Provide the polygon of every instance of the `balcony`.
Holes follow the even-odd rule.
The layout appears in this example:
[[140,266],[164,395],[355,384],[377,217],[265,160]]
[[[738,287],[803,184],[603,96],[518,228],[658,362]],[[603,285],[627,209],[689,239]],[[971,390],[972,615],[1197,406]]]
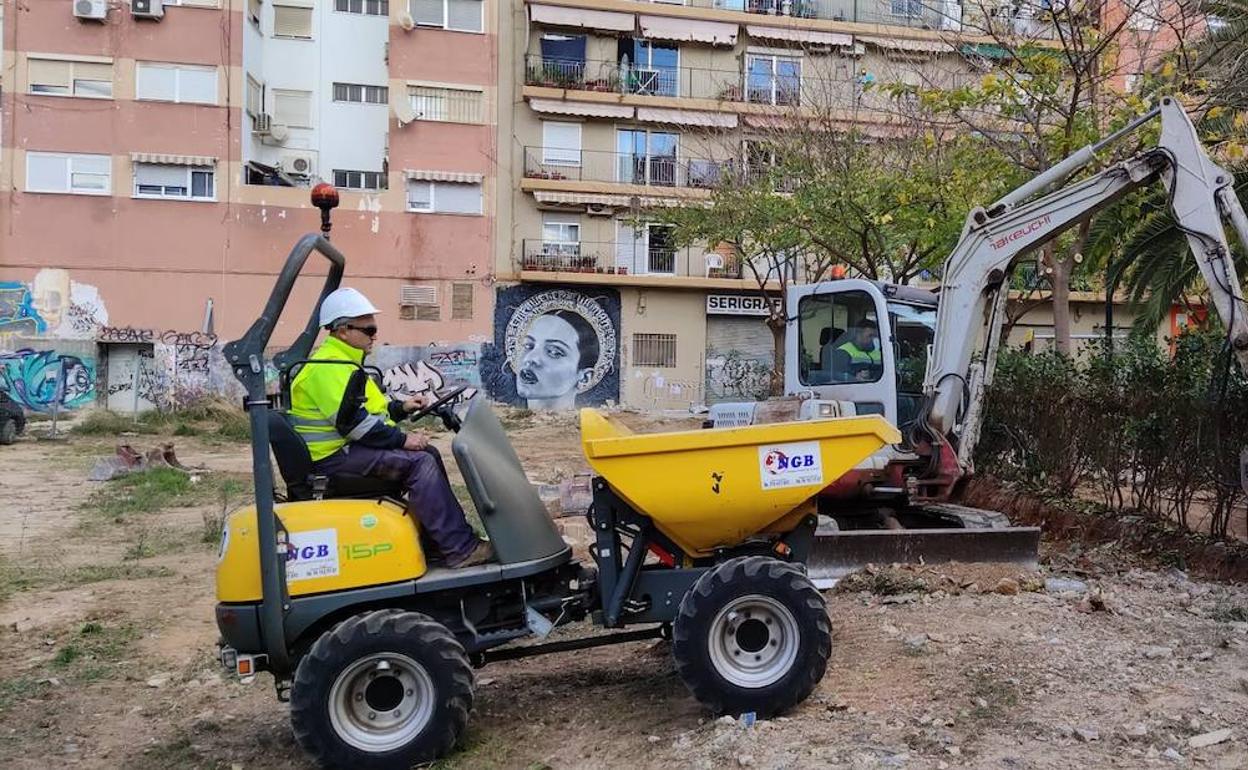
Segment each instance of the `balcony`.
[[715,260],[715,264],[708,266],[708,256],[700,249],[649,245],[639,242],[635,243],[624,240],[619,242],[558,241],[541,239],[523,239],[522,244],[521,271],[536,272],[593,274],[607,276],[655,276],[660,277],[689,276],[737,279],[741,277],[739,264],[723,264],[722,258]]
[[801,106],[804,90],[812,94],[831,90],[836,99],[850,99],[862,89],[849,75],[833,78],[817,72],[776,73],[757,71],[746,74],[739,70],[719,70],[685,67],[666,69],[655,69],[626,65],[616,61],[545,59],[539,54],[527,54],[525,85],[583,91],[662,97],[674,97],[784,106]]
[[599,151],[574,150],[528,146],[525,150],[524,176],[529,179],[607,182],[622,184],[655,187],[712,189],[722,183],[739,165],[730,160],[648,155]]

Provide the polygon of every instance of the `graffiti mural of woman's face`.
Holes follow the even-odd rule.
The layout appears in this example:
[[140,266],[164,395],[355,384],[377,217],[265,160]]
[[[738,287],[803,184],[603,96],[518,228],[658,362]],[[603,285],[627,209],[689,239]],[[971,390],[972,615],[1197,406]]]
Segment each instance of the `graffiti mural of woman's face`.
[[570,322],[554,314],[545,314],[534,320],[522,342],[520,359],[516,377],[517,395],[528,400],[529,409],[561,410],[574,408],[578,387],[588,384],[593,374],[592,367],[581,367],[583,353],[577,331]]

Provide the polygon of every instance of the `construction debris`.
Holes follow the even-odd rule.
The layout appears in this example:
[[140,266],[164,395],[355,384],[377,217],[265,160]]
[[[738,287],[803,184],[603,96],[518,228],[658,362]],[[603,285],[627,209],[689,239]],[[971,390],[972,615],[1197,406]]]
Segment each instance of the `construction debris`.
[[116,448],[114,456],[99,459],[88,474],[88,481],[107,481],[134,472],[157,468],[171,468],[188,473],[194,470],[204,469],[187,467],[177,458],[174,443],[169,442],[141,453],[129,444],[119,444]]

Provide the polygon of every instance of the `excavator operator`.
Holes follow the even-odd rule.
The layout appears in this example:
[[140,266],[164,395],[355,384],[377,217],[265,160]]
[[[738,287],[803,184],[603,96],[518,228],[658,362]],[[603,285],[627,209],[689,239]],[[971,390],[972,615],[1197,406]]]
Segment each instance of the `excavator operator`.
[[867,319],[863,319],[859,325],[853,327],[837,341],[829,344],[830,349],[826,354],[831,365],[831,379],[837,381],[873,381],[879,378],[883,360],[878,345],[878,331],[875,325]]
[[[492,545],[476,536],[450,486],[441,459],[422,432],[405,433],[395,422],[424,407],[426,401],[418,396],[402,401],[389,400],[377,385],[355,366],[307,363],[299,370],[291,386],[290,417],[295,429],[307,445],[315,472],[326,476],[353,474],[402,483],[407,492],[408,509],[437,547],[449,568],[475,566],[493,559]],[[363,294],[352,288],[339,288],[326,296],[320,308],[319,323],[329,334],[311,356],[312,361],[349,361],[359,365],[372,348],[378,331],[375,314],[379,312]]]

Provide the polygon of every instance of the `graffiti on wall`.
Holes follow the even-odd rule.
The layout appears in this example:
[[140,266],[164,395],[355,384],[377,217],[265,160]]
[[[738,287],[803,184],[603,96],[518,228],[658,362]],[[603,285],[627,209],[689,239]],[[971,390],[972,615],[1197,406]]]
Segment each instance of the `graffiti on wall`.
[[618,292],[612,289],[553,288],[521,284],[497,290],[494,321],[495,340],[483,353],[481,364],[483,385],[494,399],[538,410],[569,410],[580,404],[599,404],[619,398],[619,352],[620,304]]
[[706,359],[707,401],[753,401],[767,398],[770,392],[770,386],[772,366],[771,360],[752,356],[734,350],[724,353],[710,353]]
[[0,353],[0,387],[26,409],[38,412],[48,412],[54,409],[72,409],[90,404],[95,399],[96,371],[94,363],[78,356],[58,353],[52,350],[23,349],[14,352]]
[[0,282],[0,335],[16,335],[26,337],[46,336],[64,339],[91,339],[100,326],[107,323],[107,312],[96,287],[71,281],[66,269],[41,269],[30,283],[9,281]]
[[383,370],[382,388],[393,398],[403,398],[464,386],[468,387],[461,399],[471,398],[481,386],[479,369],[480,345],[474,344],[407,346],[383,346],[372,357],[370,362]]
[[47,332],[47,324],[35,308],[32,293],[25,283],[5,281],[0,283],[0,333],[34,336]]

